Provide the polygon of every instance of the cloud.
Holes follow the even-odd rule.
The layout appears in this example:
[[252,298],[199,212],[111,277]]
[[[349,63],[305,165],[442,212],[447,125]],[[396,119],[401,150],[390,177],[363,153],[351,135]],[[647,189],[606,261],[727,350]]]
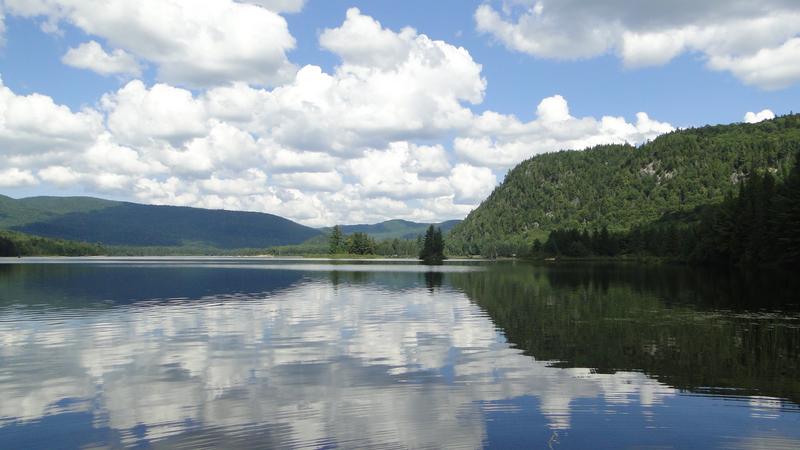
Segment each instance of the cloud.
[[321,36],[321,46],[341,57],[342,63],[332,75],[315,66],[301,68],[293,82],[275,89],[265,99],[263,108],[279,118],[269,131],[278,143],[310,151],[327,151],[340,154],[357,152],[370,147],[385,147],[391,142],[435,137],[449,130],[468,127],[473,114],[463,103],[477,104],[482,101],[487,82],[481,76],[482,67],[474,61],[467,50],[419,34],[408,28],[398,33],[385,29],[374,19],[364,16],[356,9],[350,9],[341,27],[327,30]]
[[[536,154],[612,142],[640,143],[673,128],[640,112],[633,124],[620,117],[572,117],[567,100],[557,95],[542,100],[536,109],[536,118],[528,122],[492,111],[475,114],[471,105],[481,104],[486,87],[481,68],[466,49],[432,39],[409,28],[393,31],[352,8],[340,26],[326,30],[319,36],[322,47],[338,56],[342,62],[329,73],[314,65],[302,67],[286,82],[274,88],[251,85],[242,80],[194,91],[165,82],[149,84],[135,79],[104,95],[95,107],[75,112],[44,95],[21,96],[0,85],[0,168],[14,168],[15,187],[31,180],[66,190],[80,188],[95,195],[121,197],[146,203],[269,212],[313,226],[373,222],[394,218],[422,221],[462,218],[493,190],[506,169]],[[17,14],[42,15],[54,8],[75,15],[81,1],[73,0],[68,8],[58,1],[17,3]],[[178,3],[168,0],[164,21],[172,20],[169,11]]]
[[[14,171],[14,187],[38,175],[42,181],[63,188],[83,187],[91,192],[119,195],[124,193],[141,202],[270,212],[318,226],[361,220],[382,220],[395,217],[417,220],[460,217],[474,205],[459,203],[451,182],[451,162],[443,145],[419,145],[406,141],[390,142],[383,147],[342,154],[332,151],[308,151],[277,142],[271,128],[262,126],[262,122],[280,123],[281,115],[262,115],[263,102],[241,103],[242,92],[260,98],[270,98],[274,92],[254,89],[227,88],[200,94],[161,83],[149,87],[137,79],[102,98],[98,109],[75,113],[44,96],[18,96],[4,87],[0,111],[15,112],[6,122],[8,145],[0,162],[31,176],[22,177]],[[255,110],[248,114],[230,115],[224,105],[231,103],[251,105]],[[53,136],[53,150],[39,157],[28,149],[37,149],[46,135]],[[30,134],[38,138],[32,142],[25,141]]]
[[[323,152],[316,152],[298,151],[280,147],[271,143],[266,143],[267,147],[264,150],[265,157],[268,165],[272,171],[278,173],[303,171],[326,172],[333,170],[337,166],[338,158]],[[265,141],[260,141],[261,146],[265,144]]]
[[103,129],[102,115],[95,110],[86,110],[79,112],[73,112],[68,107],[56,104],[50,97],[38,94],[23,96],[17,95],[4,85],[0,79],[0,155],[16,155],[26,157],[48,153],[79,149],[93,143],[95,136]]
[[770,90],[782,89],[790,86],[800,79],[800,38],[794,38],[775,48],[764,48],[755,53],[742,56],[732,56],[726,55],[710,57],[709,66],[718,70],[726,70],[731,72],[746,83]]
[[214,195],[231,196],[239,196],[258,195],[269,191],[267,183],[269,178],[264,172],[258,169],[249,169],[245,171],[246,178],[236,179],[224,179],[213,175],[209,179],[203,180],[199,183],[205,193],[209,193]]
[[536,119],[526,123],[520,122],[517,118],[487,111],[476,119],[470,135],[457,137],[454,142],[454,148],[457,154],[475,165],[492,167],[498,169],[508,169],[520,162],[538,154],[563,150],[579,150],[600,144],[619,143],[640,144],[674,129],[670,124],[653,120],[645,113],[639,112],[635,123],[628,123],[624,117],[605,116],[599,119],[590,117],[578,118],[572,116],[569,111],[568,102],[562,97],[557,95],[542,100],[538,106]]
[[[198,422],[211,429],[245,438],[253,423],[259,423],[258,431],[280,426],[271,444],[276,447],[312,447],[321,442],[347,442],[350,446],[420,448],[440,446],[443,437],[454,447],[476,448],[486,442],[485,406],[523,397],[535,398],[544,424],[552,430],[569,430],[572,416],[584,401],[632,404],[631,412],[644,421],[656,406],[677,395],[678,391],[641,372],[600,373],[592,369],[554,367],[551,362],[536,360],[514,346],[472,299],[455,289],[444,289],[433,297],[424,286],[416,288],[420,273],[392,274],[391,284],[402,287],[403,304],[398,305],[396,289],[380,278],[361,273],[357,278],[343,267],[337,275],[346,282],[332,289],[330,277],[302,271],[303,280],[287,288],[259,294],[229,293],[185,303],[166,301],[123,310],[103,308],[64,321],[61,313],[41,312],[48,320],[17,312],[13,321],[0,322],[0,351],[4,359],[4,371],[17,382],[0,384],[1,398],[18,400],[0,403],[0,416],[22,425],[67,413],[93,414],[104,420],[112,436],[129,436],[152,445],[182,443],[195,437]],[[46,370],[55,360],[70,370]],[[234,340],[238,351],[219,352]],[[302,385],[296,381],[298,369],[304,374]],[[336,370],[336,382],[331,382],[329,371]],[[63,398],[75,399],[65,407]],[[425,378],[424,390],[416,381]],[[41,288],[41,296],[54,295]],[[450,377],[430,376],[447,372]],[[302,345],[308,341],[325,345]]]
[[205,135],[209,128],[206,112],[202,105],[194,99],[190,91],[163,84],[157,84],[148,89],[140,80],[130,82],[114,94],[105,94],[101,101],[102,108],[107,112],[109,129],[123,142],[141,144],[157,139],[175,142],[180,142],[191,138]]
[[[206,0],[200,8],[193,0],[108,0],[100,2],[89,0],[51,0],[45,1],[5,0],[7,13],[24,17],[44,17],[52,30],[62,22],[75,26],[87,34],[101,38],[112,47],[154,64],[162,81],[183,86],[204,87],[239,81],[262,85],[273,85],[291,78],[295,70],[285,54],[295,47],[295,41],[289,32],[286,20],[275,12],[252,4],[236,2],[232,0]],[[295,7],[303,2],[262,2],[277,7]]]
[[342,62],[333,73],[327,73],[317,66],[309,65],[300,69],[293,80],[272,90],[256,89],[241,83],[209,90],[203,97],[210,115],[221,120],[235,121],[250,132],[269,137],[275,145],[309,152],[356,156],[369,148],[384,148],[393,142],[436,138],[449,131],[469,127],[473,115],[468,105],[482,102],[487,82],[481,76],[482,67],[474,61],[466,49],[431,39],[408,28],[398,32],[384,28],[375,20],[352,8],[341,27],[325,30],[320,38],[321,45],[341,58]]
[[474,204],[479,203],[485,199],[492,191],[497,184],[497,178],[489,168],[483,167],[476,167],[462,163],[455,166],[450,177],[451,182],[455,191],[455,197],[458,202],[464,204]]
[[766,0],[758,2],[718,0],[699,2],[644,2],[632,0],[552,0],[505,2],[499,10],[488,2],[476,8],[475,17],[478,30],[490,35],[510,49],[539,57],[570,60],[595,57],[610,53],[615,54],[630,68],[663,65],[682,53],[697,53],[702,55],[710,69],[728,71],[744,82],[767,89],[779,89],[796,83],[800,78],[797,68],[800,15],[796,2],[789,0]]
[[305,172],[283,173],[275,175],[273,178],[278,185],[283,187],[294,188],[306,192],[322,191],[327,192],[335,192],[341,189],[344,185],[341,175],[336,172],[333,171],[329,172]]
[[357,7],[347,10],[345,23],[339,28],[325,30],[320,37],[320,45],[338,55],[348,64],[384,68],[393,68],[407,59],[411,50],[412,42],[416,36],[416,31],[410,28],[403,29],[399,34],[383,28],[379,22],[371,17],[362,15]]
[[372,197],[387,197],[392,199],[403,200],[418,198],[432,198],[452,195],[452,189],[445,177],[439,177],[429,178],[421,176],[419,172],[419,162],[415,157],[415,148],[407,143],[396,143],[386,150],[370,150],[362,157],[348,162],[348,170],[356,179],[359,187],[365,196]]
[[16,168],[8,168],[10,169],[0,170],[0,187],[6,188],[13,187],[29,186],[38,184],[38,181],[34,175],[29,171]]
[[133,56],[123,50],[117,49],[110,54],[103,49],[100,44],[95,41],[89,41],[69,50],[62,59],[63,63],[76,68],[87,69],[104,76],[117,74],[135,76],[141,75],[141,68],[139,64]]
[[50,166],[43,169],[39,170],[38,175],[43,181],[54,184],[58,186],[64,187],[76,184],[81,180],[81,175],[77,173],[68,167],[62,166]]
[[765,109],[757,113],[751,112],[747,112],[744,117],[744,121],[751,124],[773,119],[775,118],[775,114],[769,109]]
[[305,4],[306,0],[238,0],[243,3],[248,3],[261,6],[273,11],[280,13],[296,13],[301,11]]

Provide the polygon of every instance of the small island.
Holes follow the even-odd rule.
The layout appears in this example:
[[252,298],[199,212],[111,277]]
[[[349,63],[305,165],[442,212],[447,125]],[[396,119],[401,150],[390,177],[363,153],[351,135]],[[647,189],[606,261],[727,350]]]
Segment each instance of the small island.
[[441,265],[446,258],[444,252],[445,244],[441,229],[431,225],[428,229],[424,238],[422,248],[419,255],[419,259],[428,265]]

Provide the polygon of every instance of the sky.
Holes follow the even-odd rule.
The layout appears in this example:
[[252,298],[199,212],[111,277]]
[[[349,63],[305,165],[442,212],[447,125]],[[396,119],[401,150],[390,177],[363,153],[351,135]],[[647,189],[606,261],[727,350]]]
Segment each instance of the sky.
[[427,222],[466,217],[501,181],[511,167],[537,154],[607,143],[639,144],[676,129],[709,124],[758,121],[794,111],[800,99],[800,7],[795,0],[723,0],[652,2],[633,0],[344,1],[329,0],[0,0],[2,15],[0,65],[0,193],[17,198],[38,195],[86,195],[137,202],[274,213],[310,226],[375,222],[398,218]]

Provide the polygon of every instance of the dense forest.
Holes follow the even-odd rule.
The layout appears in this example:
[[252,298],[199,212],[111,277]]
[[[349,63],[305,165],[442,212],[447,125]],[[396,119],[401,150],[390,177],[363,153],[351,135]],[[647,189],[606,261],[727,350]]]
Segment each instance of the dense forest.
[[[337,225],[332,228],[328,238],[327,252],[320,251],[318,244],[314,245],[297,246],[293,248],[283,248],[285,254],[290,250],[300,254],[321,254],[326,253],[333,256],[371,256],[394,257],[415,257],[419,255],[431,255],[427,258],[420,256],[420,258],[430,260],[437,259],[441,261],[444,257],[444,241],[442,229],[429,224],[425,237],[418,235],[413,239],[402,239],[398,238],[377,240],[371,235],[363,232],[357,232],[347,235],[344,230],[348,227]],[[434,247],[439,250],[434,251]]]
[[345,237],[341,226],[338,225],[333,227],[329,239],[330,244],[329,253],[333,255],[343,254],[358,255],[371,255],[375,254],[377,245],[375,240],[364,232],[357,232]]
[[543,245],[536,239],[531,250],[532,255],[584,257],[593,256],[642,255],[668,258],[704,264],[768,264],[773,263],[800,264],[800,157],[798,157],[793,170],[783,183],[777,183],[770,171],[763,174],[753,173],[740,186],[739,193],[734,197],[728,197],[719,205],[700,208],[692,214],[677,217],[669,216],[651,224],[635,227],[628,232],[610,233],[606,227],[592,232],[575,228],[553,231]]
[[95,244],[46,238],[28,235],[20,233],[5,231],[0,230],[0,257],[43,256],[92,256],[108,254],[108,250],[102,246]]
[[[531,252],[535,241],[546,242],[551,231],[577,230],[586,246],[586,235],[599,234],[605,228],[610,236],[645,234],[674,233],[699,222],[699,216],[731,213],[731,204],[741,191],[754,195],[771,181],[777,186],[789,177],[800,147],[800,115],[789,115],[760,123],[712,126],[675,131],[638,147],[619,145],[600,146],[582,151],[565,151],[537,156],[520,164],[510,171],[501,185],[449,235],[448,250],[450,254],[482,254],[488,256],[524,255]],[[776,204],[752,214],[786,214],[786,200],[775,198]],[[659,245],[695,247],[682,239],[674,240],[658,238]],[[707,259],[739,260],[737,255],[709,255]],[[558,250],[565,254],[571,251],[562,245]],[[574,246],[574,253],[585,253],[584,249]],[[670,248],[675,253],[687,250]],[[762,222],[750,224],[751,229]]]

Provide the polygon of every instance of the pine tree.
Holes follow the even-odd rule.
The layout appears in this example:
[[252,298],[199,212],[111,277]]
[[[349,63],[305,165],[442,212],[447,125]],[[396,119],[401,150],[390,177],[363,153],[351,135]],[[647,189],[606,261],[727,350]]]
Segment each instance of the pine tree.
[[334,226],[329,239],[329,254],[339,254],[343,252],[344,248],[344,240],[342,230],[340,225]]
[[433,243],[432,247],[434,258],[441,260],[445,259],[444,258],[444,241],[442,232],[440,228],[436,228],[434,232],[433,239]]
[[422,249],[419,255],[419,259],[423,261],[427,264],[440,264],[445,259],[444,252],[444,241],[441,229],[431,225],[426,232],[425,236],[422,243]]
[[351,235],[347,238],[347,252],[356,255],[368,255],[375,254],[376,244],[374,240],[365,233],[361,232],[358,232]]

